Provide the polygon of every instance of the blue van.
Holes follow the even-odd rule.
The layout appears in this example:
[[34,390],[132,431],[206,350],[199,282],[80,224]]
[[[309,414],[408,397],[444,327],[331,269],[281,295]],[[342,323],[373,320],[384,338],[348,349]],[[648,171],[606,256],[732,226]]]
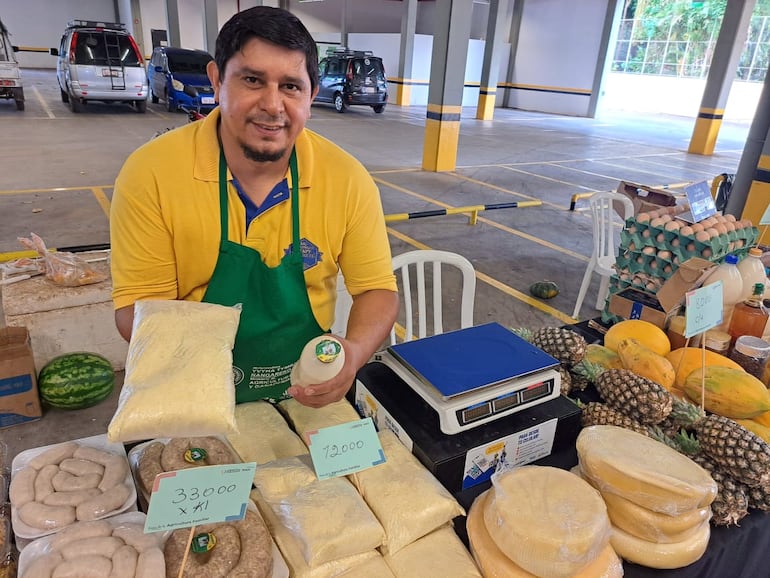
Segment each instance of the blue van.
[[162,100],[166,103],[168,111],[173,112],[182,107],[207,112],[215,107],[214,90],[207,76],[206,65],[214,58],[206,51],[163,46],[154,48],[148,68],[148,78],[151,101],[157,103]]

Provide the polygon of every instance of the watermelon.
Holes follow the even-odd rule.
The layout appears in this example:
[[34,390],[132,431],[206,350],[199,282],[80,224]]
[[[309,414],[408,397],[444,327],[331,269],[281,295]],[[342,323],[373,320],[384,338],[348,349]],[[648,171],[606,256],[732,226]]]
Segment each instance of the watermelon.
[[109,360],[99,354],[84,352],[75,352],[59,356],[51,360],[42,368],[38,377],[38,387],[41,400],[49,406],[62,409],[80,409],[93,406],[107,398],[113,390],[115,382],[114,370]]

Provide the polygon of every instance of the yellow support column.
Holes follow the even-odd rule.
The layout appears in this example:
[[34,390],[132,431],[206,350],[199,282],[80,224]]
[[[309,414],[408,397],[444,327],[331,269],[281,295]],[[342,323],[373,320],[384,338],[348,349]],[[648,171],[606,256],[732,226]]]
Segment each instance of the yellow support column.
[[724,109],[706,109],[702,108],[698,115],[688,150],[689,153],[707,155],[712,155],[714,151],[717,138],[721,127]]
[[461,106],[440,106],[428,104],[422,166],[424,170],[437,172],[450,171],[456,169],[456,159],[459,140],[460,116]]

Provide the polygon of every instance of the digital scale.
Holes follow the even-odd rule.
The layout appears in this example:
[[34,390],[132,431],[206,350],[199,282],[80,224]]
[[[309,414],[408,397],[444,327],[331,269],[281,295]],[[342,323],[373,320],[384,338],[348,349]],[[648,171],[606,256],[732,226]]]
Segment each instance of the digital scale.
[[374,359],[389,367],[437,413],[441,431],[447,434],[456,434],[555,398],[560,395],[560,377],[557,360],[504,327],[496,323],[489,323],[390,346],[376,355]]

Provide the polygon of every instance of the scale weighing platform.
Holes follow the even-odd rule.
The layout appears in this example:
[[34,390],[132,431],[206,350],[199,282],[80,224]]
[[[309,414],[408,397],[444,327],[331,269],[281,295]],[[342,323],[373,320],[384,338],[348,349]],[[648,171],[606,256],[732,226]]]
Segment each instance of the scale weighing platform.
[[387,366],[427,404],[437,413],[441,431],[447,434],[456,434],[555,398],[560,395],[560,377],[557,360],[498,323],[489,323],[394,345],[375,355],[375,360]]

